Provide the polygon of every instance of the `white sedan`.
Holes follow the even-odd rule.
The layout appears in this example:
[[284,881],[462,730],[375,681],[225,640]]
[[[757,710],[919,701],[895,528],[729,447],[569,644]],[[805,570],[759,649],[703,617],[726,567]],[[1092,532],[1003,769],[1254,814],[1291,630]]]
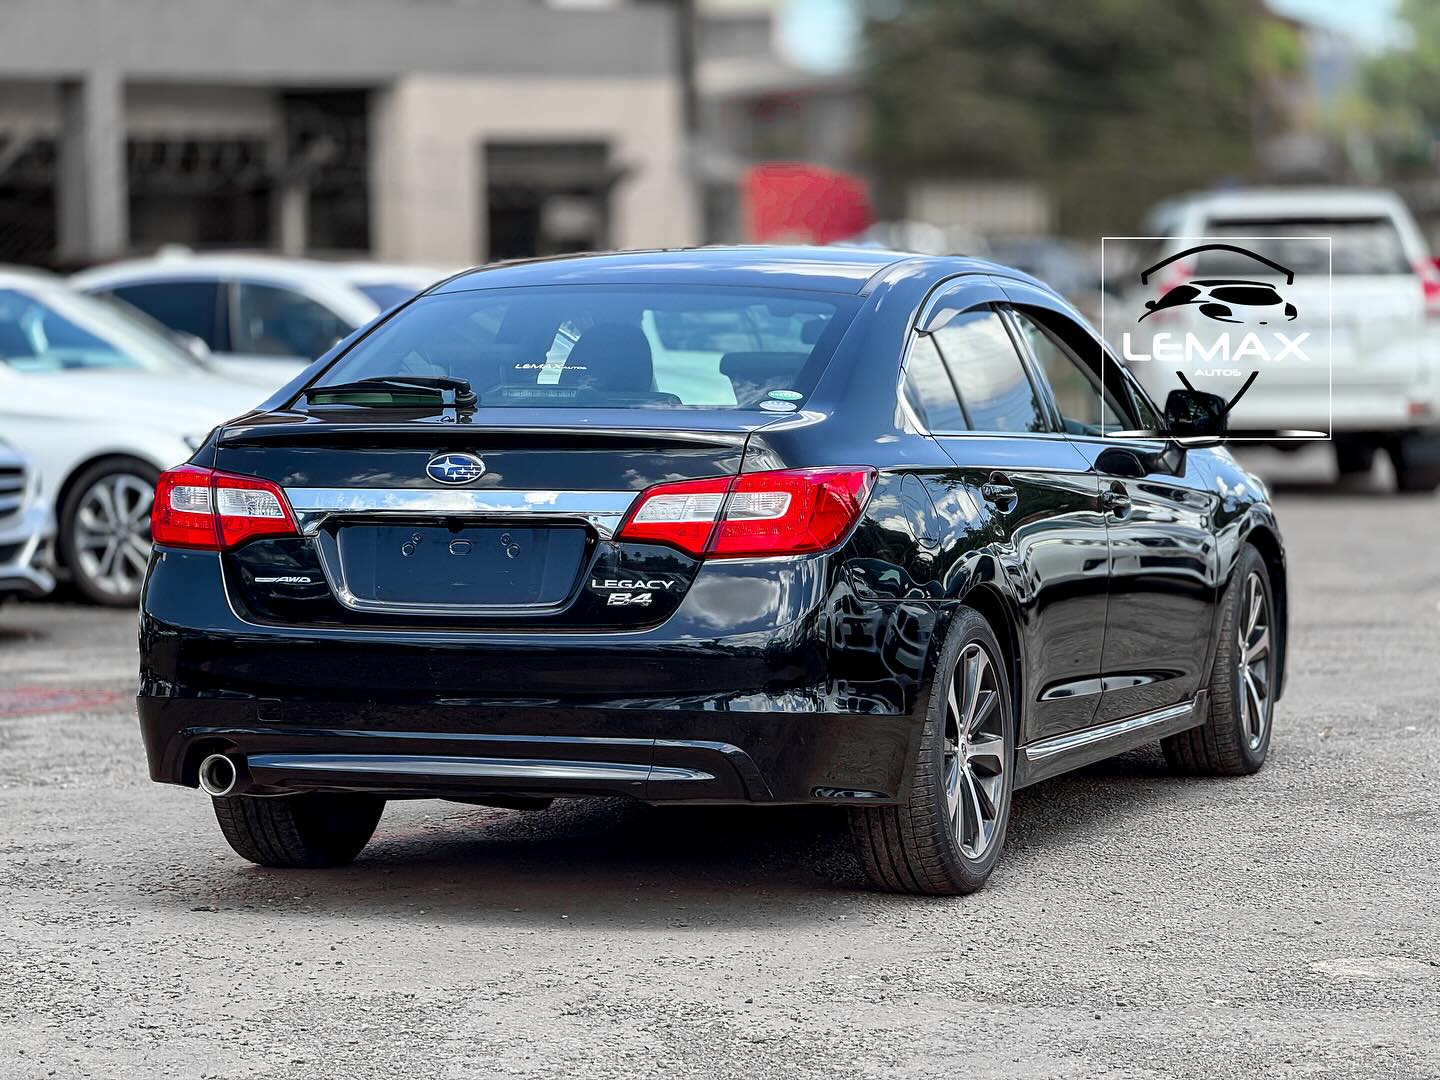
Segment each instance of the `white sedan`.
[[69,282],[81,291],[122,301],[174,331],[202,344],[223,365],[251,374],[268,369],[276,386],[289,380],[300,368],[329,349],[335,342],[447,275],[433,268],[373,263],[337,263],[249,254],[192,254],[184,250],[94,268],[73,276]]
[[58,519],[56,564],[82,596],[96,603],[128,607],[137,601],[150,551],[149,515],[154,483],[160,471],[186,460],[213,427],[254,407],[275,388],[276,379],[220,374],[109,303],[78,293],[55,281],[24,273],[0,273],[0,433],[33,462],[54,502]]

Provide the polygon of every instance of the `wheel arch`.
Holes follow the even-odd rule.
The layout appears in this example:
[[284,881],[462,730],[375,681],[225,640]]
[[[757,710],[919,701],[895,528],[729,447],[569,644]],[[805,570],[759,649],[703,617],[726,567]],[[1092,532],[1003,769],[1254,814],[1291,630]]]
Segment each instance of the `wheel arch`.
[[[133,450],[116,448],[93,452],[73,464],[63,480],[55,490],[53,504],[58,522],[62,518],[66,505],[80,478],[97,465],[111,461],[120,462],[128,461],[137,463],[161,473],[165,468],[149,457]],[[58,559],[68,554],[63,543],[57,542],[56,553]],[[64,532],[62,523],[59,532]]]
[[976,584],[961,597],[961,604],[976,611],[987,622],[1004,652],[1004,660],[1010,685],[1012,710],[1016,731],[1017,745],[1021,744],[1025,717],[1025,667],[1017,616],[1013,602],[993,583],[981,582]]
[[1283,548],[1277,532],[1267,523],[1257,523],[1245,535],[1244,542],[1257,550],[1264,562],[1269,576],[1274,604],[1274,620],[1278,630],[1276,645],[1278,677],[1275,682],[1276,688],[1275,701],[1279,701],[1283,695],[1288,668],[1288,577]]

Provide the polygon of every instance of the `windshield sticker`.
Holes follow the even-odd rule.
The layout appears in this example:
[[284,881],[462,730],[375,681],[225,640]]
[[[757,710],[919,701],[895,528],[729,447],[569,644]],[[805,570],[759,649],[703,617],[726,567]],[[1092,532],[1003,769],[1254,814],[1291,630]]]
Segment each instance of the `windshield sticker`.
[[794,412],[799,407],[791,402],[785,401],[765,400],[759,403],[759,407],[764,410],[775,412]]
[[773,399],[780,401],[797,402],[803,400],[804,395],[796,391],[787,389],[771,390],[768,396]]

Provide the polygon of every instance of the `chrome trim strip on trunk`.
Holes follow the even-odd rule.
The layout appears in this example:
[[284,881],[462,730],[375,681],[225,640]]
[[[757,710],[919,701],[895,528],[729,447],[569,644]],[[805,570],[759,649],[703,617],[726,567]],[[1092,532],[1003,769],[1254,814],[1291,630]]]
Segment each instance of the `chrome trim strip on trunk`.
[[534,517],[582,521],[593,527],[602,539],[611,539],[637,495],[635,491],[511,490],[471,490],[408,488],[288,488],[284,490],[304,535],[314,536],[327,518],[336,515],[383,515],[395,517],[416,516]]

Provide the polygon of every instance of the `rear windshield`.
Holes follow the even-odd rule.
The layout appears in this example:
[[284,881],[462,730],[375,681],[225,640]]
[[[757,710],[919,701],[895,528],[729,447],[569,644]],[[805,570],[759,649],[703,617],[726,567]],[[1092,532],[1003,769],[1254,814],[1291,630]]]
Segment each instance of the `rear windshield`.
[[[1334,275],[1389,275],[1414,273],[1393,220],[1387,217],[1308,217],[1280,219],[1269,218],[1213,219],[1203,230],[1205,237],[1252,237],[1279,238],[1246,240],[1240,244],[1300,274],[1327,274],[1332,254]],[[1211,252],[1199,256],[1197,275],[1256,275],[1256,263],[1235,253]],[[1308,237],[1331,237],[1331,244],[1304,239]]]
[[387,310],[411,298],[420,290],[409,286],[383,283],[364,283],[357,286],[360,292],[375,303],[382,310]]
[[422,298],[357,344],[315,383],[319,387],[389,376],[447,376],[467,379],[482,407],[731,408],[793,411],[808,396],[860,302],[855,296],[723,287],[545,286],[470,291]]

